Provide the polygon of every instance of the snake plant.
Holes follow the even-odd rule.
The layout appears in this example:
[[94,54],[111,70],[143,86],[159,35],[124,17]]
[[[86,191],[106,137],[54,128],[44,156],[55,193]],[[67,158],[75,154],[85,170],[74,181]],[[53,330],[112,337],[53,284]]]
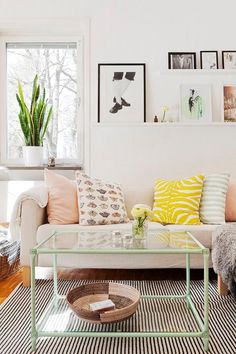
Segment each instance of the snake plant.
[[52,106],[49,107],[47,112],[48,101],[45,97],[45,89],[43,89],[43,93],[40,97],[40,84],[38,84],[38,75],[36,75],[34,79],[32,93],[30,108],[28,108],[25,102],[23,90],[20,81],[18,81],[18,93],[16,93],[16,97],[19,104],[20,110],[18,115],[26,146],[43,146],[43,139],[47,130],[50,120],[52,116]]

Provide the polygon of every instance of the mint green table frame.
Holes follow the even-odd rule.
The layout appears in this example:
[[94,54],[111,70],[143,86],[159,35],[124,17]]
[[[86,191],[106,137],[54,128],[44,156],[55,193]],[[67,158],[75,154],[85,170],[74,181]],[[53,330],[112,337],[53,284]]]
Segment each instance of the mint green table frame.
[[[188,233],[200,248],[178,249],[169,248],[157,249],[130,249],[118,248],[96,249],[90,249],[82,248],[72,249],[42,248],[42,245],[52,237],[56,237],[56,234],[52,235],[47,239],[42,242],[30,251],[31,261],[31,312],[32,330],[31,334],[32,346],[32,350],[36,351],[36,342],[39,337],[198,337],[202,338],[204,346],[204,350],[208,352],[209,344],[209,336],[208,313],[209,307],[208,303],[209,263],[209,249],[205,248],[194,236]],[[186,254],[186,293],[183,295],[142,295],[141,299],[185,299],[187,307],[192,312],[199,327],[199,331],[193,332],[156,332],[152,331],[148,332],[88,332],[82,331],[75,332],[65,331],[61,332],[41,331],[40,329],[49,317],[52,309],[59,299],[66,298],[58,294],[57,273],[57,254],[77,254],[83,254],[169,254]],[[51,254],[53,258],[53,273],[54,293],[52,301],[49,304],[37,324],[36,321],[36,290],[35,277],[36,257],[40,254]],[[190,288],[190,254],[202,254],[204,263],[204,313],[203,320],[200,316],[191,297]]]

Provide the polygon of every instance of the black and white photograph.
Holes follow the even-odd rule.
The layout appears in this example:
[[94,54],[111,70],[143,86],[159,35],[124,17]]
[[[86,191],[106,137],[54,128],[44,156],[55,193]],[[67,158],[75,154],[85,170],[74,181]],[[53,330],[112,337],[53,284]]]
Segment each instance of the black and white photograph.
[[171,69],[196,69],[196,53],[194,52],[169,52],[168,55],[168,68]]
[[201,51],[200,54],[200,63],[201,69],[210,70],[218,69],[219,68],[218,61],[218,51]]
[[145,93],[145,64],[98,64],[98,123],[130,123],[145,122],[146,120]]
[[236,51],[222,51],[222,65],[223,69],[236,69]]

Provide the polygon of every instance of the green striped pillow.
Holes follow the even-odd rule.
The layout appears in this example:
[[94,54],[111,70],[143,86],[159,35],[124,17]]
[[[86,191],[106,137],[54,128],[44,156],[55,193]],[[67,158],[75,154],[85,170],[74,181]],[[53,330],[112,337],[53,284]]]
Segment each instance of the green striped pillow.
[[221,173],[219,174],[213,174],[206,176],[204,180],[203,187],[202,195],[200,205],[200,219],[202,223],[207,224],[225,224],[225,204],[230,174],[226,173]]

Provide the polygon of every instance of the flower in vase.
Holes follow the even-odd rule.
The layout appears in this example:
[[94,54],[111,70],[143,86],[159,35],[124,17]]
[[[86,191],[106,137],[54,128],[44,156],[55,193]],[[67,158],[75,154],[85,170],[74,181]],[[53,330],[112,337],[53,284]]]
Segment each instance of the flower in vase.
[[134,236],[140,238],[145,238],[147,231],[147,225],[148,227],[147,221],[152,219],[153,215],[153,213],[151,209],[148,205],[142,204],[137,204],[131,209],[131,214],[134,218],[132,230]]
[[131,215],[132,215],[134,219],[139,218],[151,219],[153,213],[151,209],[148,205],[142,204],[135,204],[131,211]]
[[163,106],[162,109],[163,114],[161,122],[164,122],[165,121],[165,117],[166,113],[169,109],[168,106]]

